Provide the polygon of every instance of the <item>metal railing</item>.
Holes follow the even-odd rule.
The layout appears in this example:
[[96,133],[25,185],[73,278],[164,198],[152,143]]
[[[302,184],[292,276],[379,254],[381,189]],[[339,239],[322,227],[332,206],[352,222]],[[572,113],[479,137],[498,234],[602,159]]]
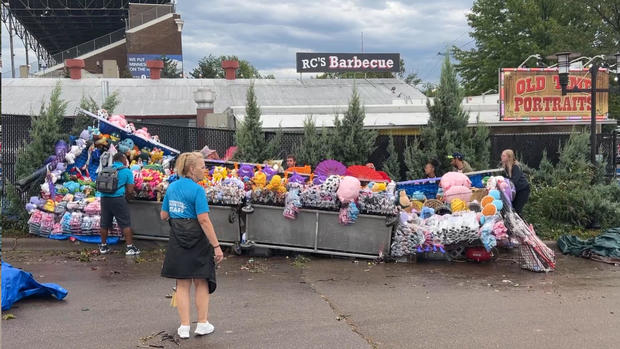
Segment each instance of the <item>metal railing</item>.
[[138,13],[133,15],[129,15],[128,25],[127,29],[133,28],[168,14],[174,13],[174,9],[172,5],[153,5],[154,7],[146,11]]
[[125,27],[105,35],[86,42],[63,51],[52,55],[52,58],[55,62],[55,64],[63,63],[65,59],[72,59],[101,48],[123,39],[125,38]]

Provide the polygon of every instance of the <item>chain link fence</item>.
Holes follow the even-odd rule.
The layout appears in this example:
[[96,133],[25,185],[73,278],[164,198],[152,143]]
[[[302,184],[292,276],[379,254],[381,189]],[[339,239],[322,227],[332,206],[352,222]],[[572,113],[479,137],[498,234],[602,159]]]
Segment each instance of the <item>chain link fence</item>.
[[[496,134],[490,136],[491,156],[491,167],[497,166],[500,161],[501,151],[505,149],[514,149],[519,159],[530,167],[537,168],[542,158],[543,151],[547,150],[547,157],[553,163],[558,163],[560,147],[568,141],[571,133],[531,133],[527,134]],[[224,156],[228,148],[235,145],[235,132],[231,130],[185,127],[143,123],[134,123],[137,128],[146,127],[151,135],[158,135],[162,143],[183,152],[199,150],[206,145],[216,150],[220,156]],[[31,140],[29,134],[31,117],[19,115],[2,115],[2,145],[1,158],[3,179],[12,183],[17,179],[15,175],[15,166],[19,149]],[[607,165],[608,174],[613,176],[616,168],[616,152],[617,146],[615,133],[597,135],[599,151]],[[377,169],[381,169],[388,156],[387,150],[389,135],[378,135],[376,142],[376,147],[368,161],[374,163]],[[289,154],[294,153],[295,149],[302,143],[303,133],[283,133],[279,157],[284,158]],[[416,136],[400,136],[394,136],[396,152],[399,156],[401,171],[401,178],[405,178],[406,168],[404,161],[404,153],[407,144],[412,144]],[[68,132],[73,126],[73,118],[65,118],[62,127]],[[269,140],[275,136],[275,132],[266,132],[266,139]]]

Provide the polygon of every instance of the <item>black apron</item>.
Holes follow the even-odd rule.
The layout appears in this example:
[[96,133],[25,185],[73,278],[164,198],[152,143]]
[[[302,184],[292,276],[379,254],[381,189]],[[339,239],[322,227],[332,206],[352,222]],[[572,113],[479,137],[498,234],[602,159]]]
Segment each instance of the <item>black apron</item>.
[[170,237],[161,274],[164,277],[179,279],[206,279],[208,284],[209,293],[213,293],[216,288],[214,250],[205,235],[197,219],[170,219]]

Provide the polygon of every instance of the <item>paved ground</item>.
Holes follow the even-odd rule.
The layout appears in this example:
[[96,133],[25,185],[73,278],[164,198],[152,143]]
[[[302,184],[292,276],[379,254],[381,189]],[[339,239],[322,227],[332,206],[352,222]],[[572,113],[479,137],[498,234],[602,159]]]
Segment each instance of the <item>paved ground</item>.
[[620,267],[569,257],[558,256],[558,271],[548,274],[537,274],[520,270],[508,251],[497,262],[488,264],[435,262],[381,264],[308,255],[308,259],[281,256],[262,258],[228,256],[218,271],[218,289],[212,299],[209,319],[216,327],[216,332],[208,336],[181,341],[179,346],[165,336],[175,333],[178,325],[177,314],[167,297],[174,283],[159,276],[162,254],[157,248],[137,259],[118,254],[103,257],[70,251],[85,247],[41,239],[3,242],[3,259],[32,273],[39,282],[56,282],[69,290],[66,300],[32,299],[19,302],[8,313],[15,315],[15,319],[2,321],[2,348],[127,348],[146,347],[191,348],[411,348],[419,347],[500,348],[616,348],[620,337]]

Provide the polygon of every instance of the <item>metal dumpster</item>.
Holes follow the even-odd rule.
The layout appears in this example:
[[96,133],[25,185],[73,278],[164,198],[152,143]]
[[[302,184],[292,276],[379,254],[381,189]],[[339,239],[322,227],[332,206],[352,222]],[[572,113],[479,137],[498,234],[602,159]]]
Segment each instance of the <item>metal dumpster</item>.
[[[139,239],[164,240],[168,240],[170,231],[169,225],[165,222],[162,222],[160,218],[161,203],[159,202],[134,200],[129,202],[129,207],[132,220],[132,228],[134,232],[134,236]],[[209,217],[213,225],[219,241],[224,245],[231,245],[240,242],[240,232],[238,214],[238,209],[234,207],[210,205]]]
[[359,215],[357,222],[353,225],[345,226],[338,223],[338,212],[304,209],[300,210],[296,220],[286,219],[283,215],[283,208],[270,206],[254,205],[254,212],[246,216],[246,245],[277,249],[374,259],[381,254],[388,255],[391,238],[391,227],[385,226],[385,216]]

